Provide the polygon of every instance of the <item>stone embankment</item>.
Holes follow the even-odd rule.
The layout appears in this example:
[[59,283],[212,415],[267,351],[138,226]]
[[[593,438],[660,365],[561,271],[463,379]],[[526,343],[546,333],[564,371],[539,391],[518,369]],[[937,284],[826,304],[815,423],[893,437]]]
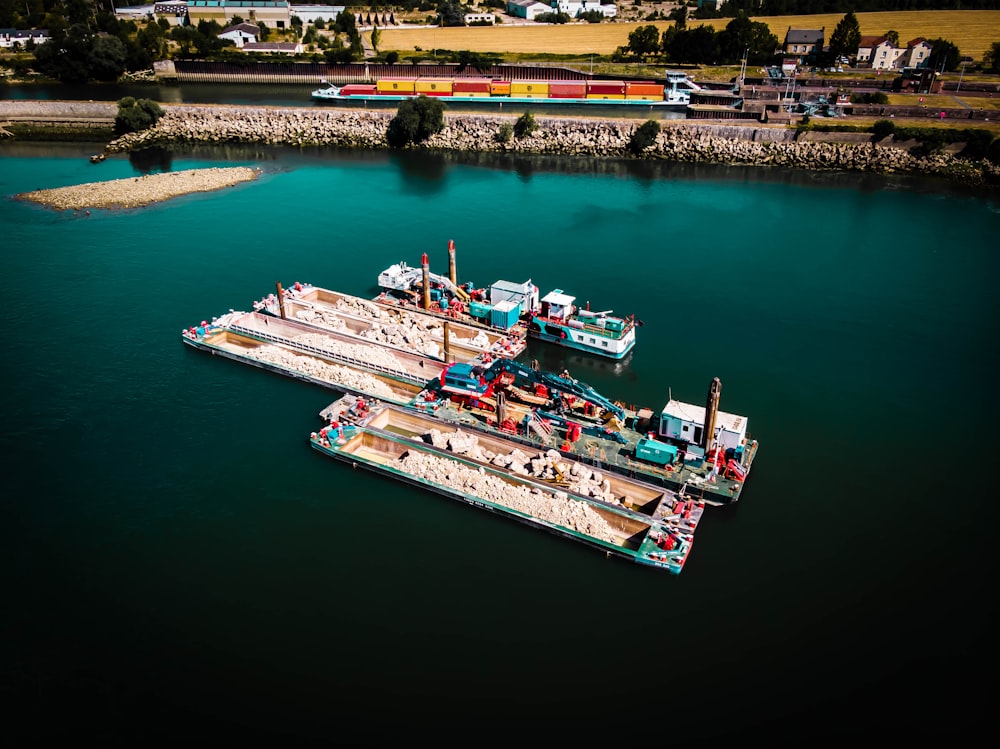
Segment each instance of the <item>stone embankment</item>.
[[248,167],[210,168],[161,173],[151,175],[20,193],[16,198],[38,203],[60,210],[80,210],[94,208],[136,208],[190,193],[213,191],[257,178],[259,171]]
[[[841,170],[938,175],[973,183],[1000,176],[1000,170],[986,162],[971,163],[947,153],[919,157],[893,143],[891,137],[879,143],[869,142],[868,136],[851,133],[798,132],[790,128],[755,125],[712,124],[679,120],[663,122],[657,141],[641,155],[643,159],[683,162],[792,167],[814,170]],[[109,143],[108,152],[124,152],[157,145],[244,143],[300,146],[333,146],[372,149],[387,149],[385,133],[394,112],[325,108],[162,105],[165,115],[153,129],[124,136]],[[640,121],[605,118],[563,118],[536,116],[538,130],[529,137],[500,141],[500,125],[513,123],[515,115],[477,114],[447,114],[445,129],[416,148],[475,152],[632,158],[627,145]],[[73,102],[0,102],[0,118],[79,117],[94,117],[97,109]],[[107,103],[100,114],[107,116]]]
[[[722,125],[666,121],[655,143],[642,154],[643,159],[696,163],[793,167],[815,170],[844,170],[889,173],[933,174],[974,181],[982,180],[982,169],[992,169],[988,164],[971,164],[944,153],[917,157],[904,148],[891,147],[891,137],[882,143],[859,142],[855,133],[821,135],[813,132],[806,139],[790,128]],[[394,113],[390,112],[295,108],[202,106],[170,105],[156,127],[112,141],[107,150],[115,152],[176,143],[258,143],[278,145],[386,148],[385,131]],[[511,124],[512,116],[464,114],[447,116],[445,129],[417,147],[425,149],[552,155],[579,155],[621,158],[631,156],[628,147],[632,134],[641,123],[633,120],[599,119],[575,119],[535,116],[539,127],[531,136],[502,142],[498,134],[502,124]]]

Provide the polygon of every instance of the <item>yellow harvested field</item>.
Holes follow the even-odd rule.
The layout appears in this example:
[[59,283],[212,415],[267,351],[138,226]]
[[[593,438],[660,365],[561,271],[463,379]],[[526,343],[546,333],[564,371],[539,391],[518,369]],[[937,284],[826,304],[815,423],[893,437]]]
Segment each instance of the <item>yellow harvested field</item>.
[[[403,54],[421,50],[443,49],[484,53],[544,53],[574,55],[609,55],[618,47],[628,44],[628,36],[640,23],[580,23],[567,25],[507,24],[491,27],[472,27],[380,29],[380,50],[394,50]],[[1000,41],[1000,11],[917,11],[857,13],[862,35],[880,35],[890,30],[898,31],[901,43],[917,37],[945,39],[957,45],[962,54],[980,60],[993,42]],[[800,16],[755,17],[753,21],[766,23],[781,42],[788,28],[808,29],[825,28],[827,40],[843,17],[843,13]],[[704,24],[721,31],[732,19],[689,20],[689,29]],[[654,22],[661,32],[673,24],[666,22]]]

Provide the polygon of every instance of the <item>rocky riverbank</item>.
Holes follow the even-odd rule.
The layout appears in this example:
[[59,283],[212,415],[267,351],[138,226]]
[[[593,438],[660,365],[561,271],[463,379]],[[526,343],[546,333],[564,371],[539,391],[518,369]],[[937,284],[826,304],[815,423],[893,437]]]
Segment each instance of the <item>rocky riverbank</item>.
[[145,176],[42,190],[19,194],[16,198],[41,204],[59,210],[80,210],[96,208],[136,208],[186,194],[217,190],[257,178],[258,171],[248,167],[211,168],[159,173]]
[[[856,133],[829,134],[809,133],[804,138],[793,128],[693,123],[682,121],[666,121],[656,141],[640,158],[696,163],[793,167],[814,170],[842,170],[884,173],[907,173],[942,176],[975,185],[1000,177],[1000,170],[987,163],[968,162],[945,153],[919,157],[893,144],[891,138],[875,144],[865,135],[860,143]],[[168,108],[156,127],[114,140],[107,149],[112,152],[177,143],[195,144],[252,143],[306,147],[331,146],[377,149],[388,148],[384,135],[394,112],[293,108],[174,105]],[[513,116],[458,114],[445,116],[446,128],[415,148],[428,149],[552,155],[582,155],[615,158],[635,158],[628,150],[629,140],[640,123],[632,120],[536,117],[538,128],[531,136],[504,142],[499,136],[501,125],[512,123]]]

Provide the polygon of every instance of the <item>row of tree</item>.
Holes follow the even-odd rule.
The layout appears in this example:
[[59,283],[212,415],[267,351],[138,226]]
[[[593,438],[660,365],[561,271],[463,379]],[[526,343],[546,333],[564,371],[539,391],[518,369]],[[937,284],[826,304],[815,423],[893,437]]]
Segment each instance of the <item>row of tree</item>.
[[929,10],[1000,10],[1000,0],[729,0],[717,9],[703,4],[691,14],[697,18],[711,18],[734,17],[742,12],[750,16],[777,16],[845,13],[849,11],[862,12],[920,11]]
[[[767,65],[782,58],[779,41],[766,23],[753,21],[742,11],[719,32],[709,25],[687,28],[686,13],[682,11],[671,15],[676,23],[661,34],[657,26],[651,24],[638,27],[629,34],[627,46],[618,48],[615,55],[618,59],[664,57],[670,62],[686,64],[735,64],[746,58],[748,65]],[[842,57],[856,57],[861,41],[860,25],[854,11],[848,11],[835,28],[825,49],[814,54],[809,62],[821,66],[830,65]],[[935,70],[954,71],[961,65],[962,58],[959,48],[948,40],[937,38],[927,42],[933,48],[925,65]],[[1000,73],[1000,43],[993,43],[984,67]],[[889,29],[884,35],[895,44],[899,44],[899,34]]]

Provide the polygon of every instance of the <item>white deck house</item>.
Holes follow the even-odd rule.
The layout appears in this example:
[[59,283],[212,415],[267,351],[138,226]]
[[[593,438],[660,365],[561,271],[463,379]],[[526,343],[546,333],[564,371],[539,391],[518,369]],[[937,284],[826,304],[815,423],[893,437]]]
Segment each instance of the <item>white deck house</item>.
[[[659,423],[659,436],[700,444],[705,426],[706,407],[670,400],[662,410]],[[736,449],[745,442],[748,422],[746,417],[720,411],[716,415],[715,432],[711,446],[716,445],[724,449]]]

